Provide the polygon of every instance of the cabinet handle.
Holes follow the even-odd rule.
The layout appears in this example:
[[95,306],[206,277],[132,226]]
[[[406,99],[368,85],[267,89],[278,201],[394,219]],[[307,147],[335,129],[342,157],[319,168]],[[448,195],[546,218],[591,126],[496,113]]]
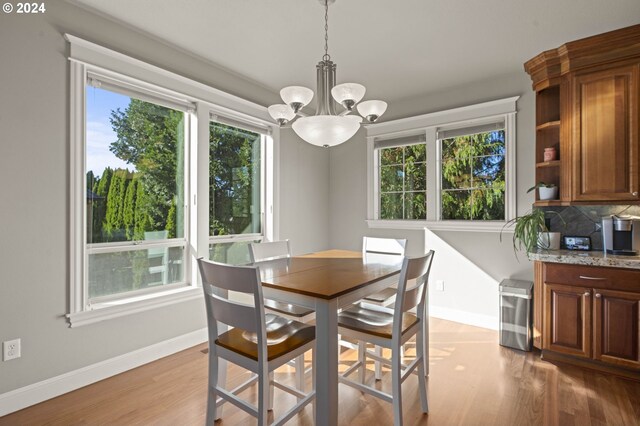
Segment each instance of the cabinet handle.
[[636,191],[631,194],[635,197],[639,196],[638,195],[638,192]]
[[601,294],[600,293],[596,293],[595,296],[597,298],[601,298]]
[[608,278],[594,277],[580,275],[579,277],[580,279],[591,280],[598,280],[598,281],[602,280],[606,280]]
[[588,291],[587,290],[584,294],[585,297],[589,297],[590,296],[590,292]]

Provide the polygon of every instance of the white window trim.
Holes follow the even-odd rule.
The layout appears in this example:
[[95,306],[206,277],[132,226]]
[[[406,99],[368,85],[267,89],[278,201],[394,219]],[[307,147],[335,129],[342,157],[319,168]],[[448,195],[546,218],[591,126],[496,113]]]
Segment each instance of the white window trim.
[[[501,232],[511,232],[513,227],[505,226],[516,214],[516,104],[519,96],[508,98],[412,117],[366,126],[367,136],[367,223],[370,228],[399,229],[425,229],[444,231]],[[438,128],[454,125],[469,126],[493,119],[505,119],[505,143],[506,147],[505,168],[505,221],[499,221],[461,221],[441,220],[441,190],[440,149],[437,139]],[[377,152],[374,148],[375,138],[397,138],[419,134],[424,133],[426,137],[427,155],[427,220],[379,220],[379,184]]]
[[[70,44],[70,229],[70,271],[69,312],[67,316],[71,328],[200,298],[202,294],[195,259],[200,256],[208,256],[208,143],[197,144],[197,140],[208,140],[209,117],[210,111],[219,111],[227,116],[253,122],[271,130],[272,147],[268,164],[270,169],[269,183],[273,185],[267,195],[267,220],[265,232],[272,238],[276,238],[279,231],[279,210],[275,207],[279,201],[279,177],[278,173],[279,143],[279,129],[271,122],[266,108],[262,106],[163,69],[71,35],[65,34],[65,38]],[[186,141],[185,161],[191,166],[185,169],[185,180],[188,186],[185,191],[185,203],[190,206],[185,212],[187,253],[186,257],[185,278],[187,282],[177,288],[171,284],[167,290],[150,293],[125,294],[122,298],[107,298],[89,307],[86,286],[86,243],[84,176],[85,141],[85,98],[86,76],[89,70],[108,76],[116,77],[122,81],[192,102],[196,105],[196,110],[187,124],[191,139]]]

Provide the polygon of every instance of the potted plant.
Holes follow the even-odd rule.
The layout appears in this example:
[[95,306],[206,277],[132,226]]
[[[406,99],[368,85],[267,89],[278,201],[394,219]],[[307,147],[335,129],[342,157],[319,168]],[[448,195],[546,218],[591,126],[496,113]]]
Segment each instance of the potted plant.
[[531,192],[537,188],[538,190],[539,200],[554,200],[558,199],[558,188],[555,184],[551,183],[540,182],[529,189],[528,189],[527,193]]
[[[537,248],[548,250],[558,250],[560,247],[561,232],[550,232],[547,223],[547,218],[544,210],[536,209],[525,215],[514,218],[506,223],[505,227],[515,223],[513,237],[513,246],[515,252],[524,249],[527,253],[532,252]],[[561,216],[557,212],[551,211],[549,213],[556,215],[565,223]]]

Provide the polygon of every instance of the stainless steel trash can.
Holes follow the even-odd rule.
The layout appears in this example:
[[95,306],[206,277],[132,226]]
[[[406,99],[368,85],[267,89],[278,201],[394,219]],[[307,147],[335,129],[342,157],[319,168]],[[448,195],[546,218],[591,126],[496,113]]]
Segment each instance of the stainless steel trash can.
[[520,280],[505,279],[499,285],[500,299],[500,345],[525,351],[531,351],[532,347],[532,302],[533,282]]

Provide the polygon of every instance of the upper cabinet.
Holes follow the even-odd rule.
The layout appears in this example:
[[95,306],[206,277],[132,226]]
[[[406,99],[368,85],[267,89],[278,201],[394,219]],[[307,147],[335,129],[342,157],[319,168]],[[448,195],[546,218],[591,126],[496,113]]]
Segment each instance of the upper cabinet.
[[536,94],[536,181],[559,186],[558,199],[549,201],[536,199],[536,205],[563,205],[587,203],[640,203],[640,150],[639,127],[640,69],[640,25],[630,27],[568,43],[558,48],[544,52],[525,63],[525,70],[530,74]]

